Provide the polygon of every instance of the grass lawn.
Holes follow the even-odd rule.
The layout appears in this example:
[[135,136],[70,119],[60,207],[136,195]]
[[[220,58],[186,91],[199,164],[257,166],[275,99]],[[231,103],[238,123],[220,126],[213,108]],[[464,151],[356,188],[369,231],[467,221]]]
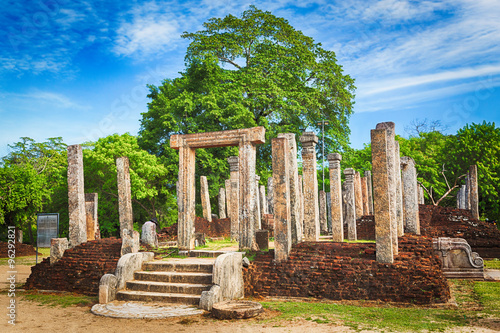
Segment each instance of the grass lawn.
[[496,269],[500,270],[500,259],[496,258],[494,259],[488,259],[484,260],[484,267],[488,269]]
[[[16,257],[15,260],[16,265],[27,265],[31,266],[35,265],[36,261],[36,256],[25,256],[23,257]],[[51,256],[50,255],[50,248],[39,248],[38,251],[42,255],[38,255],[38,263],[40,263],[43,259],[43,258]],[[0,258],[0,266],[7,265],[8,265],[8,262],[9,258]],[[35,249],[36,251],[36,246]]]

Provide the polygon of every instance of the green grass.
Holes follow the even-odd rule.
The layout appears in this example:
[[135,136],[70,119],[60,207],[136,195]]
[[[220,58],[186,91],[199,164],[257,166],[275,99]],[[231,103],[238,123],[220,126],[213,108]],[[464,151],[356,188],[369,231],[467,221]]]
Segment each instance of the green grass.
[[40,305],[57,306],[65,308],[71,306],[90,306],[98,302],[98,298],[90,296],[79,295],[67,293],[45,293],[31,292],[27,292],[22,295],[23,299],[40,303]]
[[490,269],[499,269],[500,271],[500,259],[496,258],[494,259],[490,259],[484,260],[484,267]]
[[206,244],[202,246],[198,246],[194,249],[198,250],[202,250],[200,249],[214,251],[219,250],[223,248],[235,246],[238,247],[238,242],[234,241],[233,240],[232,242],[230,238],[226,238],[222,240],[215,240],[211,241],[208,239],[206,240]]
[[[35,265],[36,261],[36,256],[25,256],[21,257],[16,257],[15,260],[15,264],[18,265],[26,265],[31,266]],[[38,263],[40,263],[43,259],[43,258],[51,256],[50,255],[50,248],[39,248],[38,251],[42,255],[38,255]],[[0,266],[8,265],[8,262],[9,258],[0,258]],[[36,246],[35,249],[36,251]]]
[[488,314],[493,315],[500,320],[500,282],[492,282],[478,281],[474,283],[474,291],[478,296],[480,302],[483,307],[483,311]]

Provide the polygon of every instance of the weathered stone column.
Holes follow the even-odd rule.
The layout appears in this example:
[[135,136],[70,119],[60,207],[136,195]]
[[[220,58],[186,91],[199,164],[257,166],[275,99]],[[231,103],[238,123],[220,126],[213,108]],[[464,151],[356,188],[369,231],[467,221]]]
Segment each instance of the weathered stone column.
[[178,243],[179,249],[184,251],[194,249],[194,237],[193,237],[195,230],[194,224],[195,216],[195,149],[189,147],[183,139],[183,141],[179,149],[179,172],[178,211]]
[[258,250],[258,249],[255,239],[255,230],[256,190],[255,176],[256,174],[256,146],[252,142],[245,140],[241,140],[239,147],[239,161],[240,207],[239,245],[240,250]]
[[226,195],[225,188],[221,188],[219,189],[218,200],[218,205],[219,217],[220,219],[224,219],[227,217],[226,212]]
[[470,195],[471,190],[470,177],[470,171],[468,171],[466,177],[466,182],[465,201],[465,209],[471,210]]
[[372,180],[371,171],[368,170],[364,172],[364,175],[367,179],[368,199],[369,215],[373,215],[374,211],[373,202],[373,193]]
[[239,164],[237,156],[230,156],[228,160],[230,168],[230,189],[229,193],[228,198],[231,198],[230,201],[231,204],[229,209],[228,214],[231,219],[231,240],[239,240],[239,226],[240,212],[239,205],[240,207],[239,197],[240,193],[239,184]]
[[297,147],[294,133],[280,133],[277,138],[286,138],[288,141],[288,148],[289,150],[287,154],[290,185],[291,222],[292,245],[302,241],[303,237],[302,219],[300,215],[301,214],[300,205],[299,185],[297,155]]
[[320,227],[320,232],[324,234],[328,234],[327,218],[326,199],[326,192],[320,189],[319,194],[319,207]]
[[422,186],[419,185],[419,204],[420,204],[424,205],[425,203],[424,191],[422,187]]
[[400,237],[404,235],[403,207],[402,184],[401,178],[400,155],[400,151],[399,142],[395,140],[395,165],[396,187],[396,216],[398,228],[398,236]]
[[478,205],[479,201],[478,194],[478,182],[477,165],[471,165],[469,170],[470,180],[470,205],[473,218],[478,219],[478,221],[480,217],[479,214]]
[[130,174],[129,169],[129,161],[128,157],[121,157],[116,159],[117,173],[118,197],[119,211],[120,231],[120,235],[122,235],[124,230],[133,231],[133,216],[131,194]]
[[353,241],[357,240],[356,225],[356,218],[355,195],[355,173],[354,169],[350,168],[346,168],[344,171],[345,179],[344,183],[345,187],[345,192],[346,216],[346,220],[348,228],[348,235],[347,239]]
[[292,246],[291,225],[290,185],[289,174],[289,146],[287,138],[276,138],[272,140],[272,162],[274,193],[274,223],[275,251],[275,261],[280,262],[287,259]]
[[332,222],[331,211],[331,194],[330,192],[326,192],[326,202],[327,220],[328,234],[331,234],[332,229],[331,220]]
[[98,193],[86,193],[85,196],[86,221],[87,231],[87,240],[91,240],[100,239],[100,233],[98,219]]
[[268,195],[267,193],[268,209],[268,213],[270,214],[274,214],[274,210],[273,206],[274,202],[273,189],[273,178],[271,177],[269,177],[267,183]]
[[368,194],[367,178],[365,177],[361,177],[361,189],[362,195],[363,211],[363,215],[369,215],[369,211]]
[[355,172],[354,184],[355,204],[355,208],[356,214],[355,219],[358,219],[362,217],[363,213],[363,205],[362,194],[361,181],[360,174],[359,172]]
[[210,222],[212,222],[211,208],[209,192],[208,186],[208,182],[206,176],[200,176],[200,187],[201,201],[203,212],[203,218],[209,221]]
[[342,192],[341,173],[341,169],[340,162],[342,158],[339,153],[328,154],[329,168],[330,184],[331,214],[332,236],[333,242],[343,242],[344,238],[343,218],[342,205]]
[[391,199],[389,187],[389,160],[388,156],[390,153],[387,146],[388,136],[385,129],[376,129],[371,131],[372,166],[373,178],[374,209],[376,246],[376,258],[378,262],[385,263],[393,263],[393,239],[392,234],[394,231],[391,224],[390,201]]
[[318,141],[317,136],[312,132],[305,132],[300,138],[302,145],[303,173],[304,189],[304,241],[318,241],[320,233],[319,218],[319,208],[318,189],[315,147]]
[[[303,175],[299,175],[298,177],[299,181],[298,183],[299,201],[300,221],[299,220],[302,230],[304,230],[304,215],[305,217],[304,208],[304,199],[303,180]],[[304,239],[304,234],[302,238]]]
[[460,204],[459,208],[461,209],[465,209],[465,200],[466,194],[465,196],[466,189],[466,185],[462,185],[460,188],[459,192]]
[[259,190],[259,195],[261,211],[261,220],[263,219],[264,215],[268,214],[268,207],[266,194],[265,187],[264,185],[260,185]]
[[414,159],[404,156],[401,159],[403,194],[403,207],[404,217],[403,215],[405,232],[417,234],[420,234],[419,212],[418,199],[418,191],[417,176]]
[[84,185],[83,158],[82,147],[79,145],[72,145],[67,147],[68,161],[68,170],[67,174],[68,182],[68,195],[69,217],[69,237],[70,247],[74,247],[87,241],[87,234],[85,204]]
[[226,179],[225,182],[225,189],[226,197],[225,195],[226,201],[226,207],[227,217],[230,217],[231,201],[231,194],[230,190],[231,186],[231,181],[230,179]]
[[[389,178],[389,194],[390,198],[389,203],[389,209],[392,231],[391,235],[393,239],[392,246],[393,244],[393,254],[396,255],[398,254],[398,235],[397,212],[396,178],[395,155],[395,124],[392,122],[386,122],[384,123],[380,123],[376,125],[376,129],[385,129],[387,137],[386,143],[388,176]],[[372,160],[373,158],[373,152],[372,154]]]
[[260,176],[256,175],[255,176],[255,204],[256,208],[255,213],[255,231],[260,230],[262,221],[261,216],[260,195],[259,187]]

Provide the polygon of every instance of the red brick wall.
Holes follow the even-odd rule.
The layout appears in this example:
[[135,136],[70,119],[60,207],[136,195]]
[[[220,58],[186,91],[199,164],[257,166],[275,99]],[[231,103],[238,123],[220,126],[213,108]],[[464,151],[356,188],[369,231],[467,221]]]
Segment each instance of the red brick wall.
[[121,239],[111,238],[89,241],[73,248],[66,250],[63,257],[52,266],[50,264],[49,258],[44,259],[42,262],[32,268],[32,272],[25,285],[25,289],[56,290],[81,293],[87,295],[97,295],[98,293],[100,278],[105,274],[115,272],[118,261],[120,257],[121,243]]
[[248,269],[244,269],[245,296],[267,296],[312,297],[338,300],[376,300],[424,304],[446,302],[450,296],[447,280],[442,273],[440,259],[432,252],[432,238],[419,236],[405,236],[400,239],[400,255],[395,258],[394,264],[380,264],[375,261],[375,244],[369,243],[304,242],[294,246],[287,261],[280,263],[273,263],[274,251],[258,254]]
[[[230,218],[220,219],[214,219],[210,222],[202,217],[195,217],[195,232],[200,233],[204,233],[208,237],[230,237]],[[177,239],[177,223],[167,228],[163,228],[158,235],[158,241],[168,241]]]

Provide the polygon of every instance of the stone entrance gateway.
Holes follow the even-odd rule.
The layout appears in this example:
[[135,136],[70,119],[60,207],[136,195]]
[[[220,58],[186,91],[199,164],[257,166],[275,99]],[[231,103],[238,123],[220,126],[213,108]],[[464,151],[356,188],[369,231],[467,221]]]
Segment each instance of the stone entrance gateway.
[[194,249],[195,190],[195,149],[200,148],[209,148],[235,146],[239,146],[239,174],[240,194],[239,198],[240,204],[239,220],[240,224],[239,231],[239,245],[241,250],[248,249],[257,249],[255,239],[255,206],[256,184],[255,180],[256,170],[256,145],[265,143],[265,127],[255,127],[253,128],[214,132],[179,135],[181,134],[172,135],[170,139],[170,147],[179,151],[179,179],[178,202],[178,245],[180,250],[189,250]]

